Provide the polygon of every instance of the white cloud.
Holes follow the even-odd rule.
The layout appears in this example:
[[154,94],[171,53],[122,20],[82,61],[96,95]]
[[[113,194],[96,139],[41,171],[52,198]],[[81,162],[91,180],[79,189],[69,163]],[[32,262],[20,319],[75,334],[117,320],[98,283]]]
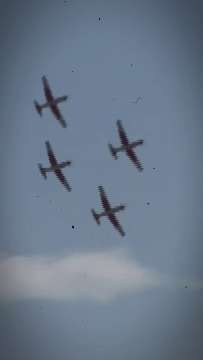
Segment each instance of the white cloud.
[[104,302],[108,302],[121,295],[145,290],[156,287],[163,286],[170,289],[183,288],[188,283],[188,288],[199,289],[203,288],[202,282],[186,282],[182,280],[173,280],[154,271],[144,268],[139,264],[130,258],[124,250],[117,250],[99,252],[70,254],[62,257],[44,257],[34,256],[28,257],[16,256],[5,258],[0,258],[0,300],[37,299],[62,300],[82,300],[86,299]]
[[56,300],[70,300],[91,299],[99,301],[109,301],[120,295],[135,291],[139,291],[161,285],[161,277],[156,273],[147,269],[143,268],[137,263],[129,258],[123,250],[112,250],[110,251],[96,252],[80,254],[73,254],[62,257],[42,257],[34,256],[30,257],[16,256],[0,259],[0,300],[10,300],[34,298]]

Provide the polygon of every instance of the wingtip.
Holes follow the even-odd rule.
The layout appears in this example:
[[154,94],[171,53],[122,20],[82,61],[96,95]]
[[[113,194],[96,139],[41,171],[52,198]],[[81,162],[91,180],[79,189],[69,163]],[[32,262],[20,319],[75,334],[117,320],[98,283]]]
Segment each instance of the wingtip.
[[67,128],[67,124],[63,117],[60,118],[62,119],[59,119],[63,128]]
[[64,183],[64,185],[67,191],[71,192],[72,191],[72,187],[68,184]]

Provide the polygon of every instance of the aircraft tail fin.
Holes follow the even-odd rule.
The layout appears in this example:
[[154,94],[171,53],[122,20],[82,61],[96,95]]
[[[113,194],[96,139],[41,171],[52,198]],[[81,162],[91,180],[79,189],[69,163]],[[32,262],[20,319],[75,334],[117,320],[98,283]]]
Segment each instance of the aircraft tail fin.
[[39,115],[42,116],[42,108],[36,100],[35,99],[34,104],[36,109]]
[[108,144],[109,149],[112,155],[116,160],[117,158],[117,152],[115,148],[114,148],[112,144]]
[[41,164],[38,164],[38,167],[42,176],[46,179],[47,179],[47,176],[46,171],[42,166]]
[[91,209],[92,214],[97,224],[100,225],[100,218],[99,214],[96,213],[94,209]]

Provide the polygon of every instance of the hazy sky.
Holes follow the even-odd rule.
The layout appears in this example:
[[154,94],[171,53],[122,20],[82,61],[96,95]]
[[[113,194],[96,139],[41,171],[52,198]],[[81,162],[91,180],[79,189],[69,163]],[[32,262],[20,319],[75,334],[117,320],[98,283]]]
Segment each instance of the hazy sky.
[[[0,295],[0,348],[2,360],[96,360],[149,360],[199,360],[203,358],[202,332],[203,320],[203,275],[202,254],[203,250],[202,141],[202,71],[203,67],[202,36],[202,1],[136,0],[112,0],[28,1],[14,2],[1,1],[0,15],[1,115],[0,130],[1,190]],[[145,170],[140,174],[122,152],[116,162],[110,154],[107,144],[120,145],[115,122],[120,118],[131,140],[144,139],[144,145],[137,148],[137,153]],[[33,105],[33,100],[44,101],[41,79],[46,74],[55,96],[69,95],[71,99],[59,106],[68,124],[67,129],[61,128],[47,108],[40,119]],[[97,185],[103,185],[113,205],[124,203],[128,206],[118,217],[126,233],[123,239],[106,219],[102,219],[100,228],[93,220],[90,209],[102,210]],[[59,161],[72,160],[74,165],[65,169],[64,173],[72,186],[72,192],[68,193],[51,173],[46,181],[40,175],[37,164],[49,165],[44,144],[46,140],[50,141]],[[137,104],[133,103],[140,95],[141,99]]]

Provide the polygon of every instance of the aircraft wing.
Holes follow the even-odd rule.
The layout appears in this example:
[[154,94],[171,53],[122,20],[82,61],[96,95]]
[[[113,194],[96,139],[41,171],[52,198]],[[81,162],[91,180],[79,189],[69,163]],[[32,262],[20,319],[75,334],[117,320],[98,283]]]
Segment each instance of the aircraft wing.
[[71,191],[71,188],[69,184],[62,171],[60,170],[62,169],[59,169],[55,170],[55,173],[57,177],[64,187],[69,191]]
[[129,143],[128,138],[122,125],[122,124],[121,120],[117,120],[117,124],[119,136],[121,141],[122,145],[127,145]]
[[121,236],[125,236],[125,232],[123,231],[122,227],[119,222],[115,215],[115,214],[112,213],[108,215],[109,219],[113,225],[118,231],[121,235]]
[[101,200],[103,208],[106,210],[112,209],[111,208],[111,207],[106,195],[106,194],[102,186],[100,186],[98,187],[99,191]]
[[50,143],[48,142],[50,141],[46,141],[45,143],[47,151],[48,156],[50,163],[52,166],[57,164],[57,161],[53,151]]
[[60,123],[62,127],[66,128],[67,126],[67,125],[57,105],[58,104],[55,104],[52,106],[51,107],[52,112],[56,118]]
[[126,152],[128,156],[138,169],[140,171],[144,170],[143,169],[143,168],[140,161],[138,159],[135,153],[132,148],[131,148],[126,151]]
[[44,91],[47,101],[49,101],[53,99],[53,97],[49,83],[46,77],[44,76],[43,75],[42,80]]

